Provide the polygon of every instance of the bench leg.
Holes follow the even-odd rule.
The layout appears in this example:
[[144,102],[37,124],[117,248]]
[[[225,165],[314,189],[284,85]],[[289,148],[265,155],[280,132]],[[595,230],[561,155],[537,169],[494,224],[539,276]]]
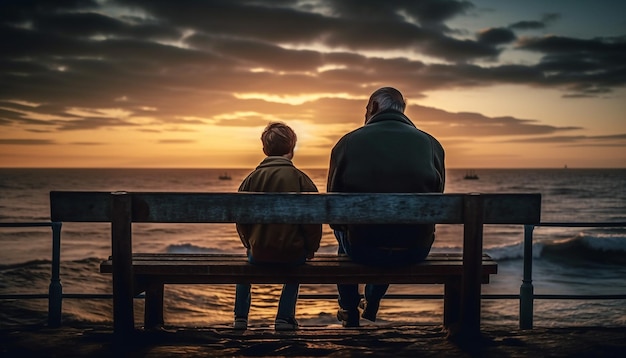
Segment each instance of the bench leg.
[[164,284],[161,282],[150,282],[146,284],[145,297],[144,320],[145,329],[152,329],[161,327],[164,323],[163,313],[164,291]]
[[460,318],[461,302],[461,285],[462,285],[460,277],[453,277],[455,278],[450,278],[444,287],[444,311],[443,324],[446,329],[451,328],[452,325],[459,322]]

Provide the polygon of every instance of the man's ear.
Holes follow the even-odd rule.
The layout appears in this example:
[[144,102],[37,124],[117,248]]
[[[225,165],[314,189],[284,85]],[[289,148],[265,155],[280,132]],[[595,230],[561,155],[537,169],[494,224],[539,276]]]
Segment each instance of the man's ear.
[[370,111],[370,115],[372,116],[379,112],[379,105],[377,101],[372,101]]

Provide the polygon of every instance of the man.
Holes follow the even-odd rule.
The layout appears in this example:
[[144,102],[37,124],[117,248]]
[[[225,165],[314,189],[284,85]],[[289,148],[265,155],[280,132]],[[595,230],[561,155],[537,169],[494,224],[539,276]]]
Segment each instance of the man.
[[[443,192],[445,180],[444,153],[443,147],[434,137],[418,129],[404,113],[406,104],[402,94],[394,88],[386,87],[377,90],[372,94],[366,108],[364,126],[345,135],[337,143],[331,153],[327,187],[328,192],[418,193]],[[434,225],[331,225],[339,244],[338,254],[347,254],[352,260],[361,264],[383,266],[403,265],[420,262],[426,258],[434,240]],[[359,327],[359,307],[363,309],[362,317],[375,322],[380,301],[388,289],[388,284],[365,284],[365,300],[361,301],[357,285],[337,284],[340,307],[337,317],[345,327]]]

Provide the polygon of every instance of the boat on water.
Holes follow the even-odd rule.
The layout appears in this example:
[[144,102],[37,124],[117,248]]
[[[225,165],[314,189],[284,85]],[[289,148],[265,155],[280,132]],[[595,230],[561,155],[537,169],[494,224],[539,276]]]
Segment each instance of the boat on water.
[[225,173],[218,176],[220,177],[217,177],[221,180],[230,180],[232,179],[230,175],[227,173]]
[[479,178],[479,177],[475,172],[474,170],[470,170],[465,174],[464,179],[467,180],[478,180]]

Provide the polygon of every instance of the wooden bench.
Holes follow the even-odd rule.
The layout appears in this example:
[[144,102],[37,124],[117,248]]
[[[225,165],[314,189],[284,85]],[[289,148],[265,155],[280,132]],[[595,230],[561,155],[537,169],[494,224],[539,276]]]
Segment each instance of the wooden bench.
[[[146,292],[145,327],[163,324],[163,288],[165,284],[195,284],[274,283],[297,282],[305,284],[346,283],[444,284],[444,327],[457,327],[459,334],[476,335],[480,333],[481,284],[489,282],[489,275],[497,273],[497,264],[482,252],[483,224],[535,224],[540,222],[541,194],[447,194],[349,193],[226,193],[82,192],[54,191],[50,193],[52,222],[111,222],[112,257],[101,264],[101,272],[113,274],[113,319],[115,335],[124,335],[135,330],[133,299],[140,292]],[[463,253],[453,254],[431,254],[425,262],[401,268],[379,268],[355,264],[345,257],[320,256],[292,270],[248,264],[243,255],[132,253],[132,223],[236,223],[295,223],[356,224],[389,223],[404,224],[427,223],[464,225]]]

